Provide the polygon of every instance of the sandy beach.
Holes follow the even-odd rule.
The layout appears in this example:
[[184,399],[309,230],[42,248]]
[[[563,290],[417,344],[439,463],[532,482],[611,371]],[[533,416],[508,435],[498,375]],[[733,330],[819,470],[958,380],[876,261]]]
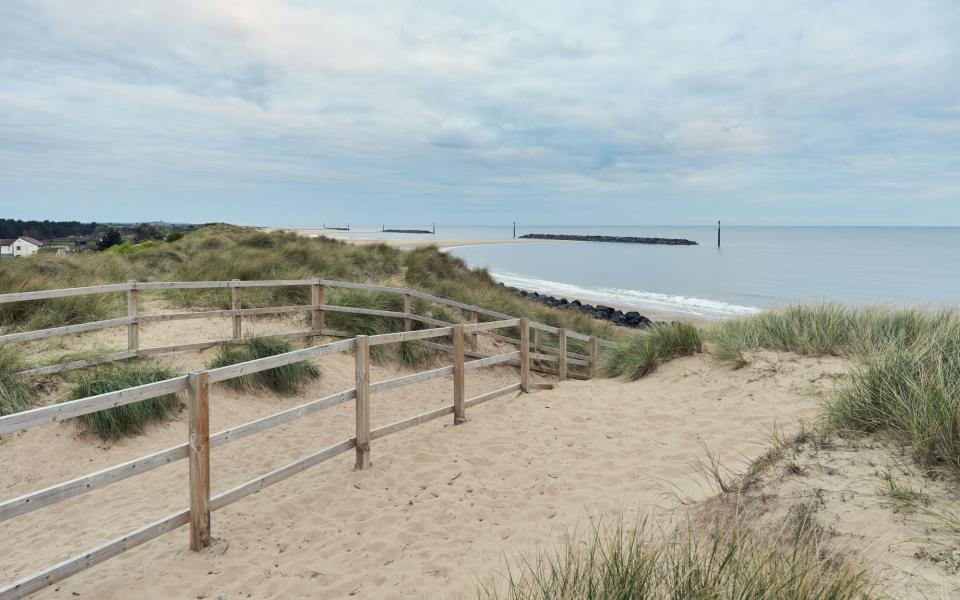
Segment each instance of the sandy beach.
[[[198,555],[188,551],[185,527],[36,594],[37,598],[84,597],[106,598],[283,597],[472,597],[477,582],[502,571],[504,559],[545,548],[594,520],[618,514],[663,514],[665,519],[678,507],[676,496],[703,498],[711,491],[693,478],[691,464],[711,451],[735,468],[763,450],[765,436],[777,422],[787,426],[816,414],[816,401],[845,367],[839,359],[804,359],[771,356],[776,372],[754,367],[734,371],[716,366],[705,356],[668,363],[656,376],[632,384],[615,380],[567,381],[554,390],[504,397],[468,411],[469,423],[454,427],[446,418],[373,443],[373,469],[354,472],[349,453],[213,514],[214,547]],[[3,579],[8,581],[113,538],[187,504],[187,464],[182,461],[0,524],[0,540],[20,550],[5,561]],[[71,423],[46,425],[2,439],[0,446],[7,466],[0,478],[3,497],[11,497],[185,441],[184,417],[152,428],[144,435],[110,444],[80,435]],[[213,451],[213,494],[352,435],[354,409],[350,403]],[[213,431],[352,386],[354,362],[347,354],[321,359],[322,378],[295,398],[235,392],[217,385],[211,397]],[[450,381],[436,380],[373,397],[374,427],[450,402]],[[186,334],[195,339],[226,337],[230,327],[226,318],[142,327],[144,345],[165,344]],[[516,382],[515,368],[501,367],[469,373],[467,396]],[[182,372],[202,366],[211,354],[176,354],[164,360]],[[122,343],[122,332],[98,332],[82,339],[91,347]],[[270,332],[297,328],[290,319],[261,319],[251,331]],[[394,377],[404,371],[390,365],[375,367],[373,381]]]

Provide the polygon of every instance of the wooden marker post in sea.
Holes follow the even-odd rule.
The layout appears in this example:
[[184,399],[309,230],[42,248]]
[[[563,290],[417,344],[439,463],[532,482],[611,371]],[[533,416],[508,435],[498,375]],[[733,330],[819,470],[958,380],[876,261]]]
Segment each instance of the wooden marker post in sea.
[[720,224],[721,224],[720,220],[718,220],[717,239],[717,246],[719,249],[721,244],[720,235]]

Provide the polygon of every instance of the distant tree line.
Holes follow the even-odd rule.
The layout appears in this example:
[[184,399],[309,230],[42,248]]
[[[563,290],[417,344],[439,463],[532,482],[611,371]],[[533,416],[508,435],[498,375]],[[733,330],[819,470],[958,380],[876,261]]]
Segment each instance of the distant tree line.
[[103,230],[103,226],[95,222],[83,223],[76,221],[51,221],[47,220],[41,221],[30,220],[26,221],[11,219],[0,219],[0,238],[8,239],[26,235],[39,240],[47,240],[65,237],[82,236],[90,236],[97,232],[98,228]]

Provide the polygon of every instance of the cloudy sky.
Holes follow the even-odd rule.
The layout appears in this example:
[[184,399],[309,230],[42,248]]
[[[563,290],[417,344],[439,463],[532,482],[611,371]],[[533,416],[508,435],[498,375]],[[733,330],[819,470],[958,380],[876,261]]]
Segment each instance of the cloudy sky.
[[960,0],[749,1],[527,2],[306,2],[270,0],[0,1],[0,217],[111,220],[226,221],[245,224],[307,225],[324,223],[476,224],[705,224],[720,218],[732,224],[960,224]]

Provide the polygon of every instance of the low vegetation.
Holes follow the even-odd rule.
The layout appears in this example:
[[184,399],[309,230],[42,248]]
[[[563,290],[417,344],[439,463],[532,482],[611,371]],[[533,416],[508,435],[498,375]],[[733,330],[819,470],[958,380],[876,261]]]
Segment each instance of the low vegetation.
[[606,377],[623,377],[629,380],[636,380],[652,372],[662,363],[673,358],[692,355],[703,350],[700,329],[688,324],[676,322],[667,324],[656,324],[644,333],[633,337],[619,346],[605,353],[600,370]]
[[[244,391],[269,390],[282,394],[295,394],[305,385],[320,376],[320,369],[315,365],[307,361],[301,361],[223,381],[224,384],[235,389]],[[212,369],[290,352],[294,349],[286,339],[271,337],[253,337],[244,343],[235,345],[227,344],[221,345],[216,356],[208,366]]]
[[[151,422],[160,421],[177,413],[181,405],[177,394],[170,394],[160,397],[132,403],[78,417],[77,422],[82,429],[104,440],[113,440],[138,434]],[[78,376],[73,383],[65,401],[73,400],[169,379],[178,376],[172,370],[150,361],[131,361],[98,368]]]
[[[272,233],[227,225],[210,225],[164,241],[122,245],[115,251],[64,256],[38,255],[26,260],[0,262],[0,289],[7,293],[123,282],[130,280],[253,280],[322,278],[407,287],[516,316],[525,316],[546,324],[610,338],[617,336],[612,326],[575,311],[554,309],[517,297],[497,284],[485,270],[470,270],[462,260],[439,251],[435,246],[407,252],[382,244],[355,245],[324,237],[309,239],[292,234]],[[32,330],[116,317],[124,315],[125,300],[119,293],[0,304],[0,329]],[[241,297],[243,308],[310,303],[309,290],[304,286],[245,288]],[[231,306],[230,290],[224,289],[207,290],[168,290],[161,293],[173,304],[187,308],[223,309]],[[331,303],[365,302],[402,310],[402,299],[392,295],[389,300],[349,294],[350,290],[329,291],[327,300]],[[415,305],[418,313],[453,322],[463,320],[463,314],[418,301]],[[350,325],[350,317],[329,314],[329,326]],[[395,329],[397,322],[388,324],[387,329]]]
[[30,386],[24,379],[15,374],[25,369],[24,363],[13,349],[0,347],[0,416],[18,412],[30,408],[33,398]]
[[912,445],[919,460],[928,466],[943,465],[960,469],[960,315],[952,310],[856,308],[832,304],[823,304],[766,311],[754,316],[720,323],[710,331],[711,353],[718,359],[741,367],[748,362],[748,353],[762,349],[793,352],[805,355],[832,355],[850,357],[857,365],[852,381],[842,387],[824,406],[826,419],[834,429],[857,433],[882,433],[895,435]]
[[704,528],[689,527],[666,533],[648,531],[647,527],[628,528],[621,523],[609,528],[597,528],[588,540],[572,540],[558,552],[522,562],[519,567],[510,568],[502,581],[487,585],[477,596],[491,600],[518,600],[659,599],[663,598],[724,600],[729,599],[800,600],[866,600],[877,597],[866,574],[845,557],[828,551],[822,541],[822,534],[813,527],[767,532],[747,530],[735,524],[718,523]]
[[911,444],[921,463],[930,466],[942,465],[960,469],[960,322],[927,333],[925,337],[909,345],[897,346],[867,358],[865,364],[857,369],[851,383],[841,389],[825,408],[828,422],[838,428],[867,433],[884,432],[904,439]]
[[765,311],[753,316],[718,323],[710,332],[711,352],[719,360],[741,366],[748,362],[744,354],[762,349],[793,352],[804,355],[830,355],[863,358],[894,348],[911,346],[926,339],[947,327],[956,326],[960,319],[957,313],[951,310],[932,311],[920,309],[857,308],[834,304],[800,305]]

